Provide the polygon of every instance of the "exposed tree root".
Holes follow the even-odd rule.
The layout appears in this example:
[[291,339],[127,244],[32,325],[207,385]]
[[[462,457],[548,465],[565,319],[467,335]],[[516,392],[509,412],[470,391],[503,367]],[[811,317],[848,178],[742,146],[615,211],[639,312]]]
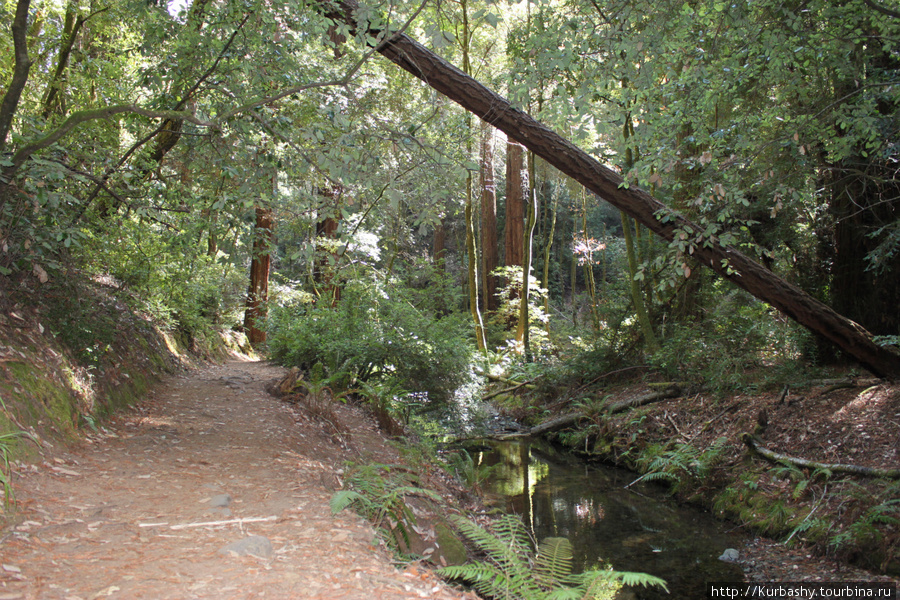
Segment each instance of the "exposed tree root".
[[834,463],[824,463],[793,457],[770,450],[761,445],[761,439],[751,434],[746,433],[741,436],[741,440],[754,452],[773,462],[785,463],[803,468],[820,469],[869,477],[877,477],[893,479],[900,479],[900,469],[889,469],[873,468],[854,465]]

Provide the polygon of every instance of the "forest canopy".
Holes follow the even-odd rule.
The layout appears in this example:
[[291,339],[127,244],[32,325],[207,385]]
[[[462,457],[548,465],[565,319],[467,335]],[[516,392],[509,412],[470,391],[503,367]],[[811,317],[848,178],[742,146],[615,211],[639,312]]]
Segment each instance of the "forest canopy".
[[[829,339],[879,376],[900,374],[900,197],[898,132],[900,7],[876,0],[773,2],[571,0],[333,4],[270,0],[196,0],[183,7],[145,0],[3,1],[0,46],[0,277],[44,281],[82,275],[109,283],[151,316],[173,328],[238,327],[289,361],[376,376],[400,375],[399,363],[409,357],[408,378],[460,383],[450,372],[467,370],[463,346],[518,360],[552,363],[562,358],[584,372],[648,362],[663,371],[730,385],[745,369],[834,361],[835,349],[782,316],[789,316]],[[465,106],[485,90],[484,124],[439,93],[447,65],[464,78],[446,80],[443,91]],[[331,318],[323,310],[342,316],[345,327],[315,327]],[[563,142],[538,149],[544,131]]]

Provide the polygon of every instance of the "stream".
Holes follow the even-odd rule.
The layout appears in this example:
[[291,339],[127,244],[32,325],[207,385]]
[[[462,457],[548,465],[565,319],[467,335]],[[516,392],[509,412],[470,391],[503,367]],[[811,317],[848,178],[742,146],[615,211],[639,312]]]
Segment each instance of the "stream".
[[621,571],[641,571],[666,579],[670,595],[658,588],[634,588],[630,597],[641,599],[705,598],[707,582],[743,581],[743,572],[738,566],[718,559],[726,548],[740,547],[742,536],[725,533],[725,525],[700,510],[675,505],[658,486],[641,482],[625,489],[637,476],[629,471],[584,462],[576,457],[555,451],[551,446],[519,441],[507,442],[489,442],[487,446],[471,452],[478,465],[493,466],[485,485],[487,500],[495,506],[522,516],[537,541],[552,536],[567,537],[574,546],[575,570],[583,570],[604,562]]

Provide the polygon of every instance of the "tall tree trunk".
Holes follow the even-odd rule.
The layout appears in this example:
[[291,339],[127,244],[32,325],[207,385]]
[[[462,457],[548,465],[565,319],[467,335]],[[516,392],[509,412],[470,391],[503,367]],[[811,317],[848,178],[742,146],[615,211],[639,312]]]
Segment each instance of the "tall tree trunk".
[[[622,177],[593,158],[573,144],[513,106],[506,100],[404,34],[391,34],[371,28],[367,33],[373,39],[384,39],[376,46],[377,51],[433,88],[528,147],[558,169],[581,183],[664,239],[670,241],[677,235],[685,234],[697,244],[693,246],[695,258],[724,278],[778,309],[818,335],[825,337],[879,376],[900,377],[900,356],[874,343],[870,334],[861,327],[745,256],[733,247],[722,245],[717,238],[704,239],[702,228],[673,211],[640,188],[625,185]],[[322,10],[330,17],[344,21],[353,29],[357,26],[355,17],[357,6],[355,0],[342,0]]]
[[475,231],[473,221],[473,208],[471,198],[465,205],[466,240],[467,253],[469,257],[468,264],[469,305],[476,331],[476,341],[479,350],[486,352],[487,347],[485,333],[481,314],[479,309],[477,265],[475,237]]
[[433,260],[436,268],[443,272],[445,268],[446,238],[446,232],[443,220],[434,227],[432,251]]
[[530,192],[528,201],[527,218],[523,240],[523,259],[522,291],[519,300],[519,315],[515,341],[522,343],[524,353],[527,361],[531,359],[530,346],[530,313],[529,309],[530,291],[530,283],[532,263],[532,249],[537,210],[537,196]]
[[510,141],[507,145],[506,186],[506,197],[505,250],[505,258],[504,265],[509,266],[519,266],[523,265],[525,202],[528,186],[528,180],[524,157],[524,149],[522,145],[514,141]]
[[493,128],[482,120],[481,154],[479,186],[481,190],[481,228],[483,296],[484,300],[483,305],[486,312],[494,312],[498,309],[497,286],[497,277],[492,273],[499,265],[498,241],[496,207],[496,187],[494,177],[493,142]]
[[868,258],[886,236],[878,233],[883,228],[900,220],[900,182],[892,178],[890,171],[897,167],[878,163],[878,159],[855,157],[835,166],[835,179],[832,185],[830,211],[834,219],[832,277],[830,288],[831,304],[840,313],[856,321],[876,335],[897,335],[900,331],[900,254],[887,255],[878,266],[870,264]]
[[267,314],[268,289],[271,258],[271,250],[274,240],[274,225],[272,209],[260,206],[256,206],[256,220],[252,247],[253,253],[251,262],[250,283],[247,296],[244,320],[244,326],[249,342],[255,347],[266,343],[266,331],[262,326]]
[[[479,350],[486,352],[487,347],[485,333],[480,309],[478,288],[479,280],[477,269],[478,260],[474,220],[473,197],[473,183],[472,172],[468,171],[465,190],[466,198],[465,210],[466,242],[468,265],[468,290],[470,310],[472,315],[476,331],[476,340]],[[468,0],[460,0],[463,21],[462,26],[462,48],[463,70],[466,75],[471,74],[471,67],[469,54],[471,38],[468,16]],[[466,153],[469,158],[472,154],[472,117],[469,113],[466,120],[467,133],[466,142]]]
[[313,281],[318,296],[334,307],[340,299],[340,286],[338,281],[337,270],[338,253],[336,247],[337,232],[342,218],[341,206],[343,190],[338,187],[319,188],[318,196],[323,199],[319,209],[320,217],[316,224],[316,257],[314,262]]
[[545,312],[548,317],[545,326],[548,338],[551,332],[550,327],[550,296],[549,291],[550,287],[549,283],[550,265],[552,254],[552,246],[556,228],[558,199],[555,195],[550,203],[550,217],[551,221],[548,234],[544,246],[544,256],[542,286],[547,292],[544,298],[544,308]]
[[28,14],[31,0],[18,0],[15,13],[11,27],[15,63],[12,77],[0,105],[0,154],[4,153],[9,132],[15,115],[17,111],[20,98],[26,84],[32,62],[28,54],[27,34],[28,30]]
[[651,321],[647,312],[640,284],[636,278],[638,269],[638,260],[636,254],[634,236],[632,229],[633,221],[622,211],[621,216],[625,243],[632,300],[641,331],[648,348],[652,353],[659,349],[659,345],[653,330]]
[[[890,239],[900,221],[900,181],[896,162],[890,159],[888,144],[897,144],[899,104],[885,94],[876,102],[875,127],[882,128],[885,148],[872,149],[860,143],[853,154],[835,165],[831,165],[830,212],[834,222],[833,237],[834,251],[830,292],[832,305],[838,312],[858,322],[876,335],[900,335],[900,252],[896,252],[897,241]],[[900,62],[895,53],[884,51],[878,43],[859,47],[858,62],[870,66],[856,78],[836,86],[835,95],[838,99],[853,98],[871,84],[877,85],[890,73],[898,73]],[[841,125],[834,124],[835,135],[842,135]],[[883,243],[894,248],[888,251],[878,247]],[[870,263],[872,256],[879,260]]]

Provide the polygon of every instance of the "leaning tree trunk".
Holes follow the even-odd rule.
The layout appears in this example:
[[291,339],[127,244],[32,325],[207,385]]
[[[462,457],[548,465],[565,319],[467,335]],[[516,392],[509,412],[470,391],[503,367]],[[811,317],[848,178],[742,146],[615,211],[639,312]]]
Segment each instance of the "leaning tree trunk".
[[257,205],[256,212],[256,224],[253,240],[253,254],[251,263],[250,282],[248,291],[244,321],[244,327],[251,345],[258,346],[266,342],[266,331],[262,326],[267,314],[267,307],[269,276],[271,259],[271,249],[274,239],[274,223],[272,210]]
[[[866,330],[750,259],[736,249],[722,244],[716,236],[706,238],[702,228],[673,211],[643,190],[626,184],[622,177],[600,163],[576,146],[512,105],[505,99],[405,35],[371,29],[366,32],[372,39],[383,40],[377,46],[377,51],[433,88],[523,144],[540,157],[629,215],[665,240],[683,236],[691,245],[697,260],[724,278],[778,309],[815,333],[828,339],[877,375],[900,378],[900,356],[874,343]],[[355,11],[358,7],[355,0],[343,0],[325,11],[327,15],[356,27]]]

